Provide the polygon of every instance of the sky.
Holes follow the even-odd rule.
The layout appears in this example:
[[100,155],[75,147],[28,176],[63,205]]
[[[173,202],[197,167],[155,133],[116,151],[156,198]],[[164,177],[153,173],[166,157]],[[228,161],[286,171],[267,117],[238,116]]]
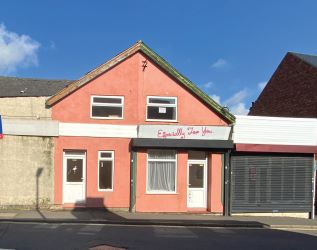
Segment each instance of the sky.
[[197,1],[177,0],[161,1],[141,0],[125,1],[121,0],[111,1],[92,0],[88,1],[32,0],[24,1],[12,0],[8,1],[0,0],[0,75],[9,76],[54,79],[77,79],[96,67],[132,45],[140,39],[221,105],[228,107],[233,114],[247,114],[248,110],[266,84],[285,55],[289,51],[317,55],[317,1],[297,0],[254,1],[248,0]]

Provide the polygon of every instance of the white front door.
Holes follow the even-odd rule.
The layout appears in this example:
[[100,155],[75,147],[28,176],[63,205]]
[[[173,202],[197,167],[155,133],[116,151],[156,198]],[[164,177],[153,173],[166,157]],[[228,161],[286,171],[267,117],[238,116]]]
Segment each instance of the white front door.
[[86,156],[85,152],[81,151],[74,152],[70,151],[68,152],[64,152],[63,163],[63,203],[80,204],[85,203],[86,193],[85,187],[86,181]]
[[205,160],[189,160],[188,163],[188,197],[187,201],[188,207],[195,208],[206,208],[207,206],[207,161]]

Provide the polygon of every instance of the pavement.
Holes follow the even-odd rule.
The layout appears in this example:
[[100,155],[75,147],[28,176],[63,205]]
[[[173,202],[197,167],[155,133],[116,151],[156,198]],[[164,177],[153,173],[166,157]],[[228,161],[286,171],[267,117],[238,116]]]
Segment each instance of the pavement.
[[73,223],[96,224],[108,224],[131,225],[151,225],[174,226],[209,227],[226,227],[249,228],[296,229],[317,229],[317,219],[310,219],[286,217],[252,216],[223,216],[211,214],[168,213],[133,213],[122,211],[111,211],[100,209],[86,209],[64,210],[46,210],[0,210],[0,222],[24,222],[47,223]]

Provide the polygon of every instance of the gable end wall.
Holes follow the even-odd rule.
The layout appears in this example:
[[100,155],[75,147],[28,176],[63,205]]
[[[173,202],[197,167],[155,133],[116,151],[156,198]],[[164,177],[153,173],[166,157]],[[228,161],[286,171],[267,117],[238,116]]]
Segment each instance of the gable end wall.
[[317,69],[293,55],[288,53],[282,61],[266,86],[250,110],[249,115],[260,116],[294,117],[311,118],[317,118],[317,107],[316,103],[317,99]]

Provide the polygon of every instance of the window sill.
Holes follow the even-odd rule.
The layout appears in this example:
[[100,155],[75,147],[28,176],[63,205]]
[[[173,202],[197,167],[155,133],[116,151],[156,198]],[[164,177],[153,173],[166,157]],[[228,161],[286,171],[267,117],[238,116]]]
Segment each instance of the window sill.
[[177,195],[180,193],[174,192],[148,192],[148,191],[144,194],[149,195]]
[[176,120],[166,120],[152,119],[147,119],[144,121],[151,122],[167,122],[178,123],[178,121]]
[[92,119],[101,120],[122,120],[125,118],[121,117],[91,117],[93,116],[89,117]]
[[113,192],[113,189],[98,189],[98,192]]

